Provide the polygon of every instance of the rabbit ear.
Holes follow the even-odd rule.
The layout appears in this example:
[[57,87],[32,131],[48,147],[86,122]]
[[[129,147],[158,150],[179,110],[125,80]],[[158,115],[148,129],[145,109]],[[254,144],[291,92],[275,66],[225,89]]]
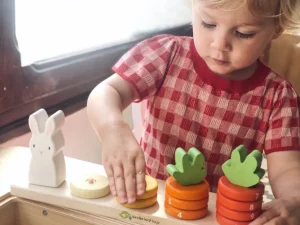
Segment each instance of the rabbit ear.
[[64,123],[65,116],[63,112],[63,111],[60,110],[56,112],[56,113],[49,117],[46,123],[45,130],[46,135],[50,136],[57,132],[63,125]]
[[29,116],[29,120],[28,121],[30,129],[33,134],[39,134],[44,132],[45,128],[45,124],[48,118],[48,114],[47,113],[44,109],[41,109],[37,111]]

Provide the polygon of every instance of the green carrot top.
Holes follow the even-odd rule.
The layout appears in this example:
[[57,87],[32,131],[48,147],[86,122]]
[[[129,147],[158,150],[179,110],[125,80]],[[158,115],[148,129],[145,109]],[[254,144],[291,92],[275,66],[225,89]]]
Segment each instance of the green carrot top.
[[189,151],[187,152],[181,148],[177,148],[175,152],[175,165],[170,164],[166,166],[167,172],[172,176],[173,176],[176,181],[182,185],[192,185],[201,183],[202,180],[206,177],[207,173],[206,169],[204,168],[203,168],[205,160],[204,156],[198,149],[194,148],[189,149]]
[[247,154],[247,150],[242,144],[232,151],[231,155],[231,159],[227,160],[222,166],[222,169],[225,175],[231,183],[237,185],[245,187],[250,187],[255,185],[259,183],[266,171],[261,168],[262,158],[262,153],[257,150],[252,151],[248,156]]

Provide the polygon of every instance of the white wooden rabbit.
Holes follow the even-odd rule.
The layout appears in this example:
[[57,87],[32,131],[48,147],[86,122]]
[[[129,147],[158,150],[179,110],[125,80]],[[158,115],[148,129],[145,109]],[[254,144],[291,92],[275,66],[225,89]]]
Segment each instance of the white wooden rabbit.
[[48,118],[48,113],[43,109],[41,109],[29,116],[29,125],[32,135],[30,142],[30,148],[32,155],[30,164],[29,177],[29,183],[43,186],[52,187],[58,187],[65,181],[66,175],[66,171],[64,155],[62,150],[64,146],[65,142],[63,134],[60,128],[63,126],[65,117],[63,112],[60,110]]

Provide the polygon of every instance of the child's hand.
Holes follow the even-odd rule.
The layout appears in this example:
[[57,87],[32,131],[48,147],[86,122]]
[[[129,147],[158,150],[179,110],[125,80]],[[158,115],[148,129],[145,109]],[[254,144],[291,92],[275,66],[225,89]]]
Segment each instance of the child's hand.
[[263,214],[254,221],[248,225],[298,225],[300,220],[300,199],[298,198],[289,198],[287,199],[277,199],[263,205]]
[[145,181],[145,162],[144,155],[143,151],[133,135],[131,131],[126,128],[119,127],[113,131],[115,132],[109,131],[114,134],[112,138],[108,138],[105,140],[103,140],[102,161],[108,177],[111,191],[114,196],[118,196],[120,201],[122,204],[127,203],[131,204],[135,202],[137,195],[142,195],[145,191],[146,182]]

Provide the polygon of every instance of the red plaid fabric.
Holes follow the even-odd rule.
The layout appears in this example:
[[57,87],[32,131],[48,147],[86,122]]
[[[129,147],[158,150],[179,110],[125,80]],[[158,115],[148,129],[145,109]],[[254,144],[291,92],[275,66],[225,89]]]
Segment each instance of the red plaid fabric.
[[299,98],[290,84],[274,73],[259,61],[256,73],[249,80],[239,81],[232,81],[224,79],[212,73],[198,54],[194,46],[193,39],[189,37],[176,37],[168,35],[161,35],[146,40],[138,44],[129,51],[114,65],[113,70],[133,85],[139,94],[137,101],[146,100],[147,109],[144,118],[144,130],[141,140],[141,145],[145,152],[147,170],[150,175],[159,179],[166,179],[168,175],[165,169],[166,165],[174,162],[174,153],[177,147],[181,147],[186,150],[192,147],[198,148],[204,155],[206,159],[205,167],[208,171],[207,179],[211,186],[211,191],[216,192],[219,178],[223,175],[221,166],[230,156],[233,149],[242,144],[248,149],[248,153],[255,149],[263,151],[267,154],[275,151],[300,150],[300,139]]

